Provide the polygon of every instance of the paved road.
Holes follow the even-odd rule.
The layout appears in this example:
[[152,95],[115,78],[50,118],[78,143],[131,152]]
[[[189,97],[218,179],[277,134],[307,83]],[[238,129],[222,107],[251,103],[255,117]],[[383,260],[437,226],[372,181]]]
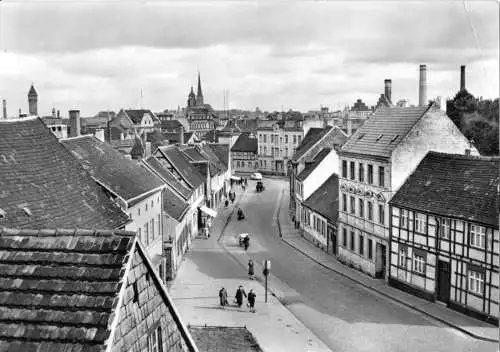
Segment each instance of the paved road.
[[[232,254],[243,262],[249,257],[260,263],[266,259],[272,259],[272,273],[289,289],[283,289],[286,295],[284,300],[290,311],[330,347],[334,351],[479,351],[483,352],[496,351],[496,344],[476,340],[455,330],[445,326],[421,314],[378,295],[322,267],[285,244],[280,239],[273,224],[273,217],[281,189],[288,186],[286,181],[278,179],[265,179],[266,190],[261,193],[255,193],[255,182],[249,182],[249,188],[240,203],[247,217],[244,221],[231,220],[224,234],[223,243]],[[234,234],[248,232],[252,235],[251,245],[247,253],[237,246]]]

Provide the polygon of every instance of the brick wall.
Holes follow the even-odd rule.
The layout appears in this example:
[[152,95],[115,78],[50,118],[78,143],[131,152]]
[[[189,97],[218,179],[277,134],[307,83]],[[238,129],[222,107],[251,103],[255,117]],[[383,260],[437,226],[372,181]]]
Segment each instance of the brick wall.
[[[141,254],[136,250],[132,259],[131,268],[126,284],[127,285],[123,299],[123,303],[119,310],[119,321],[114,334],[112,352],[131,351],[147,351],[147,339],[149,334],[159,326],[161,326],[163,345],[162,352],[181,351],[189,351],[180,331],[178,325],[174,319],[169,308],[161,295],[153,277],[148,272],[148,268],[145,264]],[[134,283],[136,283],[138,296],[137,302],[134,302]]]

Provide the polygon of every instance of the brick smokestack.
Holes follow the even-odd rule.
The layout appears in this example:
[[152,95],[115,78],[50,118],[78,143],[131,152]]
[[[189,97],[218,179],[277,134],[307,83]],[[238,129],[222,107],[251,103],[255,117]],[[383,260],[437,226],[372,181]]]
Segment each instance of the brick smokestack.
[[390,102],[392,102],[392,96],[391,98],[392,90],[392,80],[390,79],[386,79],[384,80],[385,88],[384,94],[389,101]]
[[71,110],[69,111],[70,129],[70,137],[78,137],[80,134],[80,111],[78,110]]
[[426,65],[420,65],[420,69],[419,90],[419,106],[426,106],[427,104],[427,69]]
[[3,119],[7,119],[7,104],[5,99],[2,100],[3,110]]
[[462,91],[466,89],[465,84],[466,77],[465,76],[465,70],[466,66],[464,65],[462,65],[461,68],[460,85],[460,91]]

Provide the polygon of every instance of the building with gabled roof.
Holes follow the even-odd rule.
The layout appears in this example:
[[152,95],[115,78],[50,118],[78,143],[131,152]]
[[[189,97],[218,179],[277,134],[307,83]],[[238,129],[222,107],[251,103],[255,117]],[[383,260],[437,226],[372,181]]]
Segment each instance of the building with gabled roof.
[[0,350],[33,351],[97,351],[150,350],[155,346],[156,350],[198,352],[197,348],[164,285],[155,271],[147,254],[133,232],[104,230],[48,229],[16,229],[0,228],[0,255],[2,259],[0,274],[2,285],[0,305]]
[[389,284],[405,291],[432,301],[443,301],[447,306],[472,316],[498,325],[499,311],[499,183],[500,157],[485,157],[439,153],[430,151],[420,162],[389,202],[391,219]]
[[341,160],[341,166],[339,170],[340,204],[339,209],[339,234],[342,240],[338,242],[338,259],[373,276],[387,279],[389,258],[389,201],[412,171],[429,151],[479,154],[476,150],[443,111],[433,106],[425,106],[405,108],[398,107],[378,108],[374,113],[347,141],[339,152]]
[[231,149],[231,153],[232,169],[235,175],[248,175],[259,170],[258,147],[258,141],[257,136],[251,133],[245,132],[241,133],[234,144]]
[[321,248],[329,253],[336,253],[338,209],[338,174],[332,174],[329,178],[314,191],[302,204],[303,209],[305,214],[302,228],[306,238],[316,244]]
[[25,118],[17,120],[0,120],[0,227],[31,228],[65,227],[82,228],[122,229],[131,222],[127,215],[113,202],[108,197],[105,191],[99,187],[86,171],[67,149],[59,143],[57,139],[39,118]]
[[138,235],[148,252],[159,272],[163,273],[164,261],[162,247],[162,240],[163,236],[161,220],[162,210],[162,192],[165,186],[161,179],[144,168],[138,163],[127,158],[107,143],[103,142],[92,136],[82,136],[73,138],[59,140],[97,182],[122,208],[133,221],[126,226],[127,230],[137,231]]

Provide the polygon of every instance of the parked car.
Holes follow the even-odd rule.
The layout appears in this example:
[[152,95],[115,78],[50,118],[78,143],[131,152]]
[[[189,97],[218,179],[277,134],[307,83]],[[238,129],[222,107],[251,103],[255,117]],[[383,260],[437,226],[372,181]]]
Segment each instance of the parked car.
[[253,180],[262,180],[262,174],[258,173],[252,173],[250,177]]
[[259,192],[263,191],[265,188],[262,181],[258,181],[256,185],[256,191]]

